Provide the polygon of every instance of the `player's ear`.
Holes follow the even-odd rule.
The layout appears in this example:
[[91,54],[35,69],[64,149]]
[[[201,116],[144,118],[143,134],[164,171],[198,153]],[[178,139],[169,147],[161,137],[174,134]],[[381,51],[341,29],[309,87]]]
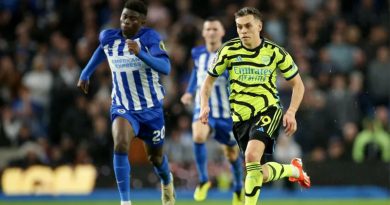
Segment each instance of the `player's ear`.
[[261,20],[259,20],[259,32],[261,32],[262,28],[263,25]]
[[143,14],[140,18],[140,23],[143,25],[147,24],[146,23],[146,16],[144,15]]

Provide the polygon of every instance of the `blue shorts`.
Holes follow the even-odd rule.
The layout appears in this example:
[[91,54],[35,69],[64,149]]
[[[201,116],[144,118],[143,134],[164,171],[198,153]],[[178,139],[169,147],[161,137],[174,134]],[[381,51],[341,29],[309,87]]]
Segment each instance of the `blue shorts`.
[[[220,143],[231,147],[237,145],[237,143],[234,137],[233,131],[232,130],[233,126],[233,122],[231,118],[214,118],[210,116],[209,117],[209,124],[212,130],[211,137],[212,137]],[[194,115],[193,122],[200,120],[197,117],[200,115]]]
[[138,111],[130,111],[121,106],[116,105],[112,105],[111,110],[111,121],[114,122],[115,118],[119,116],[124,118],[128,120],[134,130],[135,136],[143,140],[147,144],[151,146],[156,147],[162,146],[164,141],[165,135],[164,116],[162,107],[155,108],[151,108],[146,110]]

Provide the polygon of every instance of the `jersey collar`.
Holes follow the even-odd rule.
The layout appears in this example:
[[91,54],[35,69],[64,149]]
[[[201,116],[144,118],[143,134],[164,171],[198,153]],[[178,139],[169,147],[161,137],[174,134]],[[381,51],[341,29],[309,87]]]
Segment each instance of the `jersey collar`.
[[262,37],[260,37],[261,41],[260,45],[252,49],[248,48],[243,45],[241,41],[240,42],[242,47],[247,50],[250,51],[254,51],[258,50],[262,48],[264,44],[264,38]]

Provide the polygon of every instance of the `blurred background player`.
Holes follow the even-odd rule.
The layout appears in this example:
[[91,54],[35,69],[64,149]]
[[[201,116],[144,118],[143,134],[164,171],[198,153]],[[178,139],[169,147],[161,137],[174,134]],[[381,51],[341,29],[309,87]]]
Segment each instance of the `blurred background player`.
[[130,165],[128,159],[129,146],[132,139],[138,137],[144,141],[148,158],[153,165],[155,171],[161,179],[162,189],[162,199],[163,205],[172,205],[176,202],[173,184],[173,178],[169,168],[167,157],[163,155],[163,145],[165,134],[164,117],[162,107],[162,101],[164,97],[164,91],[159,82],[159,73],[166,75],[170,73],[170,62],[162,41],[158,33],[152,29],[143,27],[146,21],[147,9],[146,5],[140,1],[126,1],[120,19],[121,29],[113,29],[103,30],[99,35],[100,44],[87,65],[81,74],[78,85],[84,92],[88,94],[89,78],[100,63],[107,59],[111,70],[112,78],[112,105],[111,109],[112,131],[114,143],[114,152],[113,161],[115,174],[122,205],[130,205]]
[[194,152],[199,180],[199,183],[194,193],[194,197],[195,201],[202,201],[206,199],[208,191],[211,185],[208,177],[207,164],[207,155],[206,142],[208,137],[212,134],[217,141],[223,145],[224,152],[231,165],[234,180],[233,195],[233,205],[239,204],[243,204],[243,196],[241,195],[242,185],[242,159],[240,155],[239,150],[232,131],[232,121],[230,115],[230,109],[228,95],[228,74],[226,72],[218,79],[211,92],[211,97],[210,101],[211,107],[211,116],[208,124],[203,124],[199,121],[200,103],[200,97],[199,92],[202,84],[207,74],[207,70],[211,65],[217,51],[222,46],[222,39],[225,33],[222,23],[218,19],[211,17],[206,20],[203,25],[202,35],[205,41],[205,45],[194,47],[191,52],[194,65],[186,93],[180,98],[183,104],[188,105],[192,103],[195,92],[195,106],[193,116],[192,130],[194,145]]
[[[201,88],[201,102],[200,121],[206,125],[209,121],[208,116],[210,112],[209,99],[212,92],[213,83],[228,70],[230,83],[230,103],[233,122],[233,131],[241,150],[245,156],[246,171],[245,186],[245,205],[256,205],[263,182],[268,182],[288,177],[290,181],[297,182],[303,187],[310,188],[310,179],[302,169],[302,161],[295,157],[290,164],[282,164],[275,162],[268,162],[264,164],[264,154],[272,154],[279,128],[283,118],[283,125],[288,136],[294,134],[297,129],[295,114],[299,107],[304,93],[304,86],[292,57],[281,47],[259,35],[262,29],[261,13],[254,7],[244,7],[235,13],[235,20],[239,37],[231,39],[222,46],[217,54],[217,59],[209,69],[208,74]],[[278,69],[292,88],[292,95],[289,107],[283,117],[281,104],[276,87],[276,79]]]

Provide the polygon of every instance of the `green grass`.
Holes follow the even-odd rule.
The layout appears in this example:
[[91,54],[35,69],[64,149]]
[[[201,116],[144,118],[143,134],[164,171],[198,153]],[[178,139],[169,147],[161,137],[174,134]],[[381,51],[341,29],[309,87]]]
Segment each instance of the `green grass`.
[[[390,205],[390,199],[386,200],[380,200],[358,199],[355,200],[265,200],[257,203],[263,205],[339,205],[337,204],[344,205]],[[120,205],[119,201],[65,201],[61,202],[51,201],[42,201],[26,202],[28,201],[10,202],[0,201],[0,205],[92,205]],[[175,205],[228,205],[232,203],[229,201],[225,201],[209,200],[204,202],[184,201],[178,201]],[[133,205],[159,205],[162,203],[159,201],[137,201],[133,201]]]

